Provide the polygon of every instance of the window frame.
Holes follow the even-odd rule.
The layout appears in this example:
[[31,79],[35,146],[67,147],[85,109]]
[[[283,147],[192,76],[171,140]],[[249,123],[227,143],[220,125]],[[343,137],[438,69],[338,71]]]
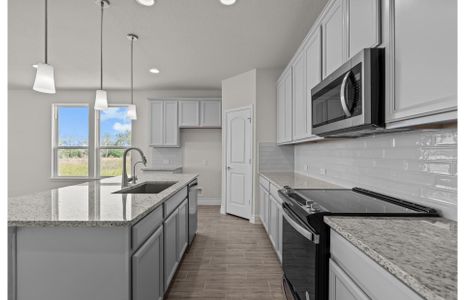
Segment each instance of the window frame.
[[[85,180],[92,179],[92,152],[91,150],[93,145],[91,145],[92,138],[91,137],[91,119],[92,121],[91,111],[89,108],[89,104],[85,103],[52,103],[52,124],[51,128],[52,132],[51,137],[51,179],[64,180]],[[58,107],[65,107],[88,108],[88,146],[58,146],[59,136],[58,111]],[[88,172],[87,176],[60,176],[58,173],[58,150],[66,150],[68,149],[87,150],[88,158]]]
[[[95,163],[94,174],[95,178],[104,178],[115,177],[113,176],[100,176],[100,164],[101,160],[100,153],[101,150],[110,149],[118,149],[123,150],[132,147],[133,143],[133,120],[130,120],[131,126],[131,136],[130,145],[124,146],[100,146],[100,117],[101,111],[95,111],[94,116],[95,114],[94,130],[95,128],[94,135],[95,139],[94,143],[95,145],[94,150]],[[129,104],[109,104],[107,108],[118,107],[129,107]]]

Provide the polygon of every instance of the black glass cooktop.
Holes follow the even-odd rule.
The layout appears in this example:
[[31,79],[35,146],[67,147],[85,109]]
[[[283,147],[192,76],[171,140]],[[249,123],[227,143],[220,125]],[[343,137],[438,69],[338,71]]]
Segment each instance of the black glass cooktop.
[[307,200],[313,201],[320,212],[325,212],[333,214],[403,214],[429,213],[433,212],[429,208],[395,198],[375,193],[361,189],[354,188],[353,190],[349,189],[296,189],[291,191],[301,197],[291,197],[303,206]]

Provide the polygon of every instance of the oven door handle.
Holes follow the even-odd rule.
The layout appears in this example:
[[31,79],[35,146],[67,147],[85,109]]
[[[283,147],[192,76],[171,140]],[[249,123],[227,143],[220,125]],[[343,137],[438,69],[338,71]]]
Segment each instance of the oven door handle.
[[288,210],[285,208],[283,208],[283,216],[288,223],[298,232],[307,239],[314,243],[315,244],[319,244],[319,235],[312,232],[307,229],[306,229],[297,222],[286,212]]
[[351,113],[347,105],[345,94],[345,92],[347,84],[348,79],[352,72],[353,71],[350,71],[346,73],[343,79],[340,90],[340,99],[341,105],[345,115],[348,117],[352,116],[351,115]]

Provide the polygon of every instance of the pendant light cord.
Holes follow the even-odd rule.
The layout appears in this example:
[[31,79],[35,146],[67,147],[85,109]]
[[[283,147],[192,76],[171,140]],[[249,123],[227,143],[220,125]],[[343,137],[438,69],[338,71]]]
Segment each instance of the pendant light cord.
[[49,63],[48,62],[48,0],[45,0],[45,64]]
[[100,89],[103,90],[103,17],[104,5],[104,1],[101,1],[101,13],[100,40]]
[[134,37],[132,37],[131,40],[131,104],[134,104],[133,99],[133,68],[133,59],[134,61],[133,55],[133,51]]

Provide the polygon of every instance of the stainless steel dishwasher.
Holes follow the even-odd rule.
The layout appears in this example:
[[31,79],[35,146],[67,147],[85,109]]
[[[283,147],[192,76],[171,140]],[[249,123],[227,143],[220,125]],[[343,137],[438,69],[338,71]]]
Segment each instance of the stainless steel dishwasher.
[[189,219],[188,217],[189,225],[188,231],[189,237],[189,246],[191,245],[196,233],[197,233],[197,225],[198,219],[197,221],[198,198],[197,200],[198,194],[198,184],[197,180],[195,180],[188,184],[188,197]]

